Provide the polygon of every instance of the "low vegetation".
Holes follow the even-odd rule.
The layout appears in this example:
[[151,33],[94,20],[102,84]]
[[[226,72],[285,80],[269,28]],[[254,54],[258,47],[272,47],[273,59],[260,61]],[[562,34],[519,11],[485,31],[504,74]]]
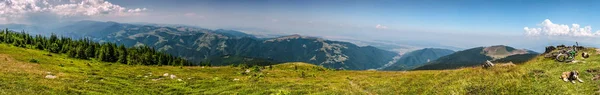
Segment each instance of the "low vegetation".
[[[592,54],[589,59],[582,59],[578,57],[578,63],[561,63],[539,57],[525,63],[516,65],[498,65],[489,69],[484,69],[477,67],[449,70],[399,71],[395,72],[389,71],[337,71],[305,63],[295,62],[269,66],[246,66],[242,65],[213,67],[191,66],[177,66],[133,65],[117,64],[110,62],[104,62],[94,58],[88,60],[71,58],[66,54],[58,54],[34,49],[20,48],[6,44],[0,44],[0,94],[146,94],[277,94],[408,94],[588,94],[595,94],[600,83],[591,79],[600,69],[600,56],[593,49],[585,50]],[[574,70],[579,70],[580,76],[585,82],[573,84],[559,79],[560,73]],[[29,62],[32,58],[38,60],[38,63]]]

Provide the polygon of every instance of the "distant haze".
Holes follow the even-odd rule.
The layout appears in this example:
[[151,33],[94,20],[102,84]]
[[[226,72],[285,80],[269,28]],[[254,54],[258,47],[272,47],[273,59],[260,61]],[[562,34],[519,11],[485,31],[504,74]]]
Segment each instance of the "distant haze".
[[596,17],[599,12],[595,11],[598,1],[538,1],[491,1],[469,0],[454,1],[440,0],[322,0],[258,0],[254,1],[244,0],[86,0],[0,0],[0,24],[14,23],[36,25],[43,27],[53,27],[59,23],[83,20],[112,21],[134,23],[140,23],[179,24],[197,26],[212,29],[231,29],[266,37],[271,37],[275,35],[283,35],[296,34],[342,40],[374,46],[373,42],[384,42],[388,44],[397,44],[395,48],[406,47],[424,48],[429,47],[439,47],[457,50],[480,46],[504,45],[541,51],[544,46],[561,44],[572,45],[576,41],[588,46],[599,46],[597,42],[600,35],[592,26],[599,26],[600,22]]

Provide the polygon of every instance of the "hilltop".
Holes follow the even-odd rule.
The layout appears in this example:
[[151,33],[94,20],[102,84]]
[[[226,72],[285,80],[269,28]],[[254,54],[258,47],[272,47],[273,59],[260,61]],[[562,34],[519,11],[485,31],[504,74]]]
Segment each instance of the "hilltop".
[[429,70],[450,69],[454,69],[464,67],[478,66],[488,60],[495,62],[509,62],[522,63],[527,61],[533,58],[539,54],[530,50],[520,49],[516,49],[512,47],[501,45],[495,45],[497,46],[479,47],[473,48],[461,51],[456,52],[452,54],[438,58],[437,60],[426,63],[419,67],[415,68],[417,70]]
[[[497,66],[490,69],[483,69],[479,67],[475,67],[447,70],[402,71],[398,72],[388,71],[337,71],[310,64],[298,62],[287,63],[264,67],[225,66],[213,67],[187,66],[182,67],[176,66],[150,66],[130,65],[102,62],[94,60],[84,60],[69,58],[65,55],[56,54],[47,57],[48,52],[30,49],[19,48],[4,44],[0,44],[0,66],[5,69],[0,70],[0,94],[390,94],[394,93],[413,94],[554,94],[594,94],[599,88],[600,83],[590,80],[596,72],[586,72],[586,70],[600,70],[600,58],[594,49],[584,50],[593,55],[588,59],[577,58],[581,63],[562,63],[541,57],[537,57],[525,63],[514,66]],[[585,82],[575,84],[564,82],[558,78],[563,71],[579,70],[580,76]],[[46,79],[46,75],[55,75],[56,79]],[[171,80],[170,75],[177,76]],[[29,61],[36,59],[37,63]],[[170,76],[164,77],[165,72]]]

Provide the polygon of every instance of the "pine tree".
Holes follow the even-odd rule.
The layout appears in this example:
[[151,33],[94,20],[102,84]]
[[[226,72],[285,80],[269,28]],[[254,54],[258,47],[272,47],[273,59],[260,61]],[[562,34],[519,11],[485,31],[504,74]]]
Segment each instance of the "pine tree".
[[50,47],[49,45],[50,52],[54,53],[58,53],[59,51],[59,47],[57,43],[52,43]]
[[83,59],[96,58],[101,61],[108,62],[117,62],[125,64],[154,65],[161,65],[184,66],[192,65],[192,63],[182,58],[169,55],[168,54],[156,51],[154,48],[146,46],[138,47],[132,47],[128,48],[123,45],[117,45],[109,42],[100,44],[100,43],[90,41],[89,39],[83,39],[73,40],[67,37],[59,37],[53,34],[48,38],[40,35],[31,36],[30,34],[23,32],[13,32],[6,29],[4,30],[0,30],[0,43],[11,44],[18,47],[29,48],[33,48],[41,50],[45,50],[53,53],[66,54],[70,57],[74,58]]
[[127,50],[124,45],[120,45],[119,47],[119,51],[118,49],[119,53],[118,62],[125,64],[127,64],[128,61],[127,60],[128,53]]

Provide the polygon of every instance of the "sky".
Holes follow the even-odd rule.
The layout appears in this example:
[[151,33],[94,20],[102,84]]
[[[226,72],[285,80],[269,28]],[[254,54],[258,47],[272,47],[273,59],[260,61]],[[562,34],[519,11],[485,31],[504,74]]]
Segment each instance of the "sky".
[[269,34],[296,34],[322,37],[330,39],[346,39],[372,41],[382,40],[400,43],[433,43],[441,45],[463,48],[503,44],[519,48],[538,49],[546,45],[564,44],[568,45],[575,41],[592,45],[598,45],[597,41],[600,34],[593,26],[600,27],[600,21],[597,17],[600,13],[595,10],[600,10],[600,2],[595,0],[585,0],[581,1],[573,0],[0,0],[0,23],[47,24],[58,22],[84,20],[113,21],[131,23],[143,22],[148,23],[193,25],[211,29],[233,29],[256,34],[264,33]]

